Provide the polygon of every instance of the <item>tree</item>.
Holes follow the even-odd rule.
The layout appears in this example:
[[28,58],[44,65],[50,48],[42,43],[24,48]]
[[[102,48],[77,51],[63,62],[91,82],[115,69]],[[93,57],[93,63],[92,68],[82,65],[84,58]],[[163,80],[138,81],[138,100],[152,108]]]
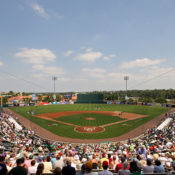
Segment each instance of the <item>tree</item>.
[[131,98],[129,98],[128,101],[129,103],[133,103],[135,101]]
[[8,96],[4,96],[3,98],[2,96],[3,102],[3,104],[6,104],[8,101],[9,96],[8,98]]
[[62,99],[60,94],[56,94],[56,101],[60,102]]
[[42,96],[40,95],[38,95],[38,101],[42,101]]
[[164,103],[167,103],[166,99],[162,97],[158,97],[160,98],[156,98],[155,101],[157,103],[162,103],[160,104]]
[[13,91],[9,91],[8,95],[14,96],[14,92]]

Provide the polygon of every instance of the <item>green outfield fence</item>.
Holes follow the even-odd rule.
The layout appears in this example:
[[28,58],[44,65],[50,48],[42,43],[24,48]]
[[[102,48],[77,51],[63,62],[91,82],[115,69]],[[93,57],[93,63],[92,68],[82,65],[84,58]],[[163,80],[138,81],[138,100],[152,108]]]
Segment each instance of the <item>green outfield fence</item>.
[[78,94],[77,97],[77,102],[75,103],[98,103],[102,104],[105,103],[104,100],[104,95],[102,94],[86,93],[88,94]]

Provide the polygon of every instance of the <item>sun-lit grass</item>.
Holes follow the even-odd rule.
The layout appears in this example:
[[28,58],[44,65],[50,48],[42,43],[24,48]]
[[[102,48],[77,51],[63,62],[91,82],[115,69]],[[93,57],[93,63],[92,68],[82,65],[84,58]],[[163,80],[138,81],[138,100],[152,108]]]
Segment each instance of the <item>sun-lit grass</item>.
[[[72,115],[60,117],[55,120],[62,121],[68,123],[69,123],[81,126],[100,126],[105,124],[117,122],[122,120],[124,120],[120,118],[115,116],[106,115],[102,114],[88,113],[86,113],[82,114]],[[89,117],[91,117],[95,119],[96,120],[87,120],[85,119]]]
[[[147,106],[125,105],[117,105],[97,104],[76,104],[72,105],[52,105],[44,106],[22,107],[17,107],[11,108],[13,111],[25,117],[33,122],[34,122],[44,128],[60,136],[73,138],[86,139],[95,139],[110,138],[118,136],[128,132],[141,125],[169,110],[168,108],[156,107]],[[132,113],[140,114],[144,115],[148,115],[149,116],[144,118],[128,121],[122,123],[106,127],[104,132],[98,133],[89,134],[79,133],[75,131],[73,126],[70,126],[58,123],[56,125],[52,125],[56,123],[54,122],[42,119],[35,117],[30,114],[31,111],[33,111],[35,115],[44,113],[48,113],[68,111],[122,111]],[[97,119],[96,122],[96,126],[101,124],[99,123],[111,123],[111,122],[108,115],[95,114],[91,114],[91,116],[86,116],[89,114],[82,114],[84,115],[65,116],[58,119],[58,120],[62,120],[64,121],[69,120],[68,122],[74,123],[75,116],[79,118],[75,119],[80,121],[78,121],[78,125],[82,125],[80,126],[87,125],[95,125],[94,121],[88,121],[89,123],[87,124],[85,120],[83,118],[95,116],[99,115],[98,117],[102,116],[101,121]],[[117,117],[109,116],[114,118],[118,120],[118,118]],[[77,121],[75,123],[76,125]]]

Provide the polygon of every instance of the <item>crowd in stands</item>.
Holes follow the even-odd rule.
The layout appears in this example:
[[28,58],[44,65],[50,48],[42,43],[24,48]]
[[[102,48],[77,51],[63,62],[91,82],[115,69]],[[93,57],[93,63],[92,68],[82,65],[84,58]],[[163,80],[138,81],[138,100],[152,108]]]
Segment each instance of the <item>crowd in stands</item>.
[[[40,175],[44,174],[65,175],[112,175],[116,173],[122,175],[153,173],[164,173],[171,174],[175,173],[175,118],[173,117],[169,124],[161,130],[157,130],[157,125],[153,128],[148,129],[143,135],[138,138],[128,140],[123,142],[94,144],[83,144],[63,143],[44,139],[35,134],[35,132],[24,127],[16,120],[17,118],[11,114],[7,114],[2,111],[0,115],[0,175],[20,175],[35,174]],[[164,120],[170,116],[170,114],[166,115],[165,116]]]

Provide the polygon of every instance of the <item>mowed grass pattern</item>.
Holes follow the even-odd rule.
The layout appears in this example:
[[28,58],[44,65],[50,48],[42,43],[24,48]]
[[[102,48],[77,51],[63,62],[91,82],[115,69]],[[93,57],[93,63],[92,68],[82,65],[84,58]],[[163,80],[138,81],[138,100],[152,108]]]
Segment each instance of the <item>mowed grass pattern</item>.
[[[64,122],[73,124],[81,126],[98,126],[110,123],[119,122],[117,121],[125,120],[120,118],[119,117],[107,115],[101,114],[87,113],[83,113],[85,114],[81,114],[65,116],[55,119],[58,121],[62,121]],[[93,118],[96,120],[86,120],[86,118]]]
[[[169,108],[156,107],[148,106],[125,105],[117,105],[97,104],[76,104],[72,105],[53,105],[43,106],[23,107],[19,107],[9,108],[11,109],[15,112],[25,117],[35,123],[55,134],[64,137],[83,139],[99,139],[116,137],[128,132],[141,125],[169,110]],[[112,126],[105,127],[105,131],[101,133],[97,133],[89,134],[79,133],[75,131],[73,126],[64,125],[64,124],[57,123],[57,126],[48,126],[56,123],[54,122],[38,118],[27,113],[32,111],[36,114],[34,115],[45,113],[59,112],[68,111],[97,111],[98,107],[98,111],[122,111],[131,113],[135,113],[144,115],[148,115],[148,117],[143,118],[124,122],[124,123],[112,125]]]

